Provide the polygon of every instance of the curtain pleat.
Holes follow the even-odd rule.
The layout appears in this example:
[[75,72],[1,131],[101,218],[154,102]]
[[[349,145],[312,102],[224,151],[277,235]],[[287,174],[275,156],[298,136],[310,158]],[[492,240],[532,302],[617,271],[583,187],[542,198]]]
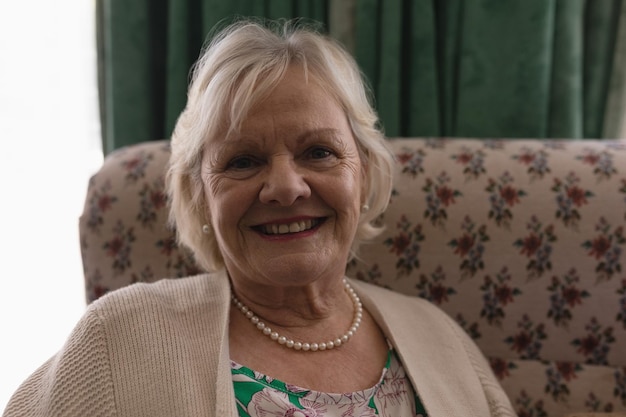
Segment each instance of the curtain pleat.
[[[98,49],[101,54],[99,66],[101,73],[99,77],[103,119],[102,126],[104,134],[103,141],[104,148],[107,152],[121,145],[154,139],[159,132],[164,116],[164,107],[150,103],[162,103],[164,99],[164,89],[165,65],[160,59],[167,34],[162,29],[165,25],[165,9],[162,1],[150,0],[138,0],[131,2],[106,1],[97,9],[103,13],[99,20],[103,34],[97,38],[102,42]],[[115,22],[115,30],[110,30],[110,22]]]
[[384,130],[399,131],[401,127],[401,82],[401,70],[403,59],[407,54],[403,53],[402,42],[403,38],[401,20],[402,22],[402,0],[387,0],[381,3],[381,13],[380,40],[384,46],[384,55],[380,60],[379,77],[377,85],[378,98],[384,105],[379,108],[379,114],[384,123]]
[[442,124],[442,113],[439,88],[441,75],[432,64],[437,61],[438,48],[435,37],[431,36],[435,27],[434,16],[434,10],[423,2],[411,2],[403,9],[403,19],[413,23],[411,24],[403,24],[405,31],[403,35],[405,44],[402,52],[404,59],[401,68],[401,79],[410,79],[411,74],[421,74],[421,77],[414,78],[414,82],[407,84],[405,88],[400,87],[400,113],[403,131],[418,131],[423,132],[424,136],[441,136],[444,132]]
[[165,80],[166,86],[166,98],[164,104],[166,111],[165,123],[162,128],[164,132],[171,132],[181,111],[186,103],[186,95],[190,70],[189,62],[193,62],[198,58],[203,42],[204,31],[201,16],[198,12],[201,8],[201,0],[179,0],[169,2],[169,13],[167,36],[167,53],[165,57],[167,64],[166,70],[167,76]]
[[585,0],[557,0],[554,16],[554,27],[553,46],[551,52],[550,97],[548,117],[548,129],[547,136],[551,137],[562,138],[572,137],[579,138],[583,136],[583,78],[583,58],[584,54],[583,45],[583,19],[580,18],[584,10]]
[[617,32],[617,38],[614,50],[613,63],[605,113],[603,132],[603,136],[609,138],[626,138],[626,34],[626,2],[622,1],[620,8],[620,13]]
[[585,12],[584,51],[585,51],[583,81],[585,87],[583,105],[583,134],[585,138],[603,138],[603,130],[604,114],[611,76],[612,65],[621,5],[621,0],[605,0],[601,1],[587,0]]
[[379,42],[381,30],[378,17],[380,14],[378,0],[358,0],[355,15],[355,54],[361,69],[367,78],[371,88],[376,94],[379,75],[378,71],[379,67],[381,47]]
[[388,136],[426,136],[551,138],[603,138],[603,128],[617,33],[621,0],[501,0],[497,1],[479,0],[362,0],[356,2],[355,57],[373,86],[377,108]]
[[548,89],[549,83],[549,52],[552,38],[550,29],[554,0],[526,0],[522,2],[517,1],[491,2],[465,2],[461,26],[462,32],[458,73],[456,121],[453,136],[490,137],[545,137]]

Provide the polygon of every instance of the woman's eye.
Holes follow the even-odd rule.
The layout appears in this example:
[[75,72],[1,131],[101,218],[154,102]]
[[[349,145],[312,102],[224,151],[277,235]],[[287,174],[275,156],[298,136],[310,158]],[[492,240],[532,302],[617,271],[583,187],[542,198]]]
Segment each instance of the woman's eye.
[[332,152],[329,150],[325,148],[313,148],[310,152],[310,157],[314,159],[324,159],[329,157],[332,156]]
[[258,165],[257,161],[250,157],[244,156],[235,158],[228,163],[227,168],[228,169],[240,170],[244,170],[252,168]]

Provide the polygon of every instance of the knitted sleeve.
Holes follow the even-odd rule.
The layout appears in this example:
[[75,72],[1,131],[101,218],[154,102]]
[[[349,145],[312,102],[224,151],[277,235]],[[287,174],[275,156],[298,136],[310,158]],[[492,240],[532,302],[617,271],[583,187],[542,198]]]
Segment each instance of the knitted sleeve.
[[450,317],[447,317],[449,324],[454,328],[457,335],[461,340],[467,353],[469,359],[480,381],[490,409],[490,415],[493,417],[517,417],[515,413],[508,397],[494,375],[488,362],[483,354],[478,347],[465,331],[458,326]]
[[3,413],[3,417],[60,416],[68,417],[79,416],[116,416],[114,393],[106,341],[101,323],[95,309],[89,309],[76,326],[63,348],[29,377],[13,395]]

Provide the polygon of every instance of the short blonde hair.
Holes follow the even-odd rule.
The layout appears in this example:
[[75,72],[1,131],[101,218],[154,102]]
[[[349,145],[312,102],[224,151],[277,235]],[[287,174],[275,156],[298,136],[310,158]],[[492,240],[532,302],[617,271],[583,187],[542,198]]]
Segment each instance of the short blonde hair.
[[201,167],[204,144],[223,134],[237,131],[251,108],[273,90],[293,63],[299,65],[307,76],[313,75],[317,82],[344,110],[361,155],[365,173],[365,202],[370,208],[362,213],[350,256],[355,255],[362,241],[375,237],[382,230],[374,222],[386,208],[391,194],[393,158],[386,145],[377,116],[369,100],[367,87],[355,61],[337,42],[312,28],[293,21],[263,23],[250,20],[242,20],[228,26],[214,37],[194,67],[186,105],[177,122],[171,140],[171,155],[167,178],[167,186],[170,205],[170,222],[176,227],[178,241],[192,250],[199,265],[209,272],[223,267],[223,259],[213,232],[203,233],[203,225],[211,222],[201,174]]

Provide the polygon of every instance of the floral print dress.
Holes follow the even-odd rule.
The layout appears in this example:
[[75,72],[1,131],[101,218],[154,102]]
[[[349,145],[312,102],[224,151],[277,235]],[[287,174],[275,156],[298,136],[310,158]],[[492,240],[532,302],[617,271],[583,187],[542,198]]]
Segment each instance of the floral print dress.
[[427,417],[426,413],[394,351],[390,350],[379,382],[373,387],[358,392],[339,394],[317,392],[285,383],[254,371],[231,360],[231,370],[239,416],[244,417],[369,417],[377,416],[412,417]]

